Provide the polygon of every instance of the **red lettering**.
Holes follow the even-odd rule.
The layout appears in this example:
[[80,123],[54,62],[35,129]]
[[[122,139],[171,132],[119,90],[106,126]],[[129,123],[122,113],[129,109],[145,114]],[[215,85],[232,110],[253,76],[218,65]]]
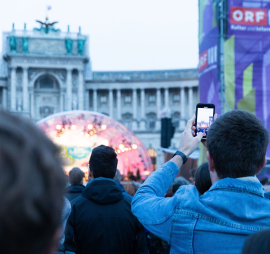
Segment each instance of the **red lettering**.
[[199,72],[208,67],[208,50],[204,51],[201,55],[200,53],[199,60]]
[[267,9],[250,8],[238,7],[231,7],[231,14],[230,18],[231,24],[249,25],[266,26],[268,25]]

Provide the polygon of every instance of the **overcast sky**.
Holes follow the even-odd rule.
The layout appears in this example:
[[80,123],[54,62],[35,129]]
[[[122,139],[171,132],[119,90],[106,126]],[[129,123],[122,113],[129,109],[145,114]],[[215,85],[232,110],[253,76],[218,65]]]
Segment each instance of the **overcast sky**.
[[[90,35],[90,54],[93,70],[152,70],[165,69],[196,68],[198,64],[198,0],[94,0],[6,0],[2,0],[0,12],[0,31],[11,31],[13,21],[16,29],[23,29],[23,24],[26,23],[29,30],[40,26],[35,21],[36,19],[45,20],[46,3],[52,7],[48,14],[50,21],[60,21],[54,28],[59,28],[63,31],[67,31],[67,25],[70,25],[71,32],[77,32],[80,25],[82,28],[82,33]],[[0,47],[2,48],[2,35],[1,33]]]

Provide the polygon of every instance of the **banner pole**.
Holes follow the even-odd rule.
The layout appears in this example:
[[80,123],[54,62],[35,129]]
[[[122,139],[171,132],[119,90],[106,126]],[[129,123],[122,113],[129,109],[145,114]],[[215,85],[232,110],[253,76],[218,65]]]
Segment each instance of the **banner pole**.
[[220,87],[219,92],[221,112],[222,115],[225,111],[224,106],[225,102],[224,101],[225,95],[225,91],[224,72],[224,43],[226,35],[225,36],[224,27],[225,21],[224,23],[224,18],[226,18],[226,14],[224,12],[224,6],[225,0],[219,0],[219,13],[218,17],[220,26],[219,39],[219,58],[218,56],[219,64],[219,77]]

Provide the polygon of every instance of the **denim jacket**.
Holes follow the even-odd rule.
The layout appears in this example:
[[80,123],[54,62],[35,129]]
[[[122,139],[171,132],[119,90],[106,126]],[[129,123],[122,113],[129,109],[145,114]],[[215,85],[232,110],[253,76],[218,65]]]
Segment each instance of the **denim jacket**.
[[270,228],[270,200],[264,198],[264,190],[261,184],[256,182],[243,181],[238,179],[227,178],[220,180],[213,184],[209,191],[200,196],[195,186],[188,185],[180,187],[173,197],[169,198],[164,198],[164,196],[171,185],[179,170],[177,166],[172,162],[167,162],[149,177],[139,189],[133,199],[132,204],[132,210],[134,214],[146,228],[154,234],[167,241],[171,246],[171,254],[178,253],[205,253],[209,254],[214,253],[226,254],[235,253],[240,254],[246,238],[251,234],[261,230]]

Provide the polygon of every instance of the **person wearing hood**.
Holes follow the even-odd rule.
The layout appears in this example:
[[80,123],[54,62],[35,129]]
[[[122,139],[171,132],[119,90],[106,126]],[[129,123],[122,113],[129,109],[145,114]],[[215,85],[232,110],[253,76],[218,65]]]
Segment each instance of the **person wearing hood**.
[[131,211],[131,202],[130,198],[126,197],[113,179],[116,173],[117,165],[118,161],[117,156],[113,148],[102,145],[93,149],[89,162],[89,176],[94,178],[82,192],[81,196],[75,199],[72,203],[71,213],[66,226],[65,241],[65,253],[72,254],[104,253],[117,254],[148,253],[145,231],[143,227]]
[[69,181],[71,185],[71,186],[66,189],[66,193],[65,196],[70,202],[81,195],[82,191],[86,188],[84,187],[86,186],[82,185],[83,181],[84,173],[80,168],[76,167],[74,167],[69,173]]

